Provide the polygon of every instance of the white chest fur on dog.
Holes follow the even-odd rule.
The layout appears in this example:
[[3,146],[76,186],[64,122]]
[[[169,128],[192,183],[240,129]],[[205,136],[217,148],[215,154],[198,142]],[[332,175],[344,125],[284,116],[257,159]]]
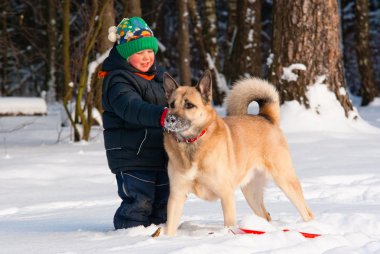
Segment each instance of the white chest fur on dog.
[[213,181],[207,180],[212,176],[208,176],[205,172],[198,168],[198,164],[196,163],[192,163],[192,165],[188,170],[187,169],[183,175],[184,178],[189,182],[190,186],[190,192],[194,194],[198,197],[202,199],[209,200],[215,200],[219,197],[218,196],[215,192],[215,190],[212,185],[208,184]]
[[186,169],[186,173],[184,175],[187,180],[192,181],[195,179],[198,173],[198,164],[196,163],[192,163],[191,167],[187,170]]

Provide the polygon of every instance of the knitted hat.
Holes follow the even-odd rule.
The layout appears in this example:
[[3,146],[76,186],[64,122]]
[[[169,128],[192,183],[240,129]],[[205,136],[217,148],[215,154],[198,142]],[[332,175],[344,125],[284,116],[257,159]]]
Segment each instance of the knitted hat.
[[118,52],[123,58],[128,59],[128,57],[137,52],[147,49],[152,49],[156,54],[158,50],[158,41],[154,36],[152,31],[143,19],[139,17],[133,17],[131,18],[124,18],[117,27],[114,26],[109,28],[109,32],[108,39],[113,42],[117,42],[116,48]]

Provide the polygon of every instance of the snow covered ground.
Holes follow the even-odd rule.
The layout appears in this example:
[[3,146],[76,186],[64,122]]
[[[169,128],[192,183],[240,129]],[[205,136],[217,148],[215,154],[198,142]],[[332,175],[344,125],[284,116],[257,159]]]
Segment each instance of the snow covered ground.
[[[269,232],[262,235],[233,235],[223,228],[223,217],[219,202],[205,202],[191,195],[185,205],[181,226],[176,237],[148,237],[156,230],[155,226],[114,231],[112,222],[113,214],[119,204],[114,176],[109,172],[103,147],[101,128],[94,128],[91,142],[75,144],[70,141],[70,128],[60,128],[61,112],[54,107],[50,107],[47,116],[0,117],[0,253],[181,253],[185,254],[204,253],[335,253],[339,254],[356,253],[380,253],[380,102],[378,98],[370,107],[358,108],[361,118],[355,122],[333,116],[334,106],[327,109],[319,108],[320,116],[314,116],[294,103],[286,105],[282,108],[283,127],[291,149],[296,169],[301,181],[308,204],[315,214],[315,221],[304,223],[292,205],[275,185],[269,182],[265,197],[265,203],[274,221],[268,223],[253,215],[240,192],[236,192],[238,220],[240,226]],[[306,239],[295,231],[319,233],[323,236],[313,239]],[[282,232],[283,227],[294,230],[290,232]]]

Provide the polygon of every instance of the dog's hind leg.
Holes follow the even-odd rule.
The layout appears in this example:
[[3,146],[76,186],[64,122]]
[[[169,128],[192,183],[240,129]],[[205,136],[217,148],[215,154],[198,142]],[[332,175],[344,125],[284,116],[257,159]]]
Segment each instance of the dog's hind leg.
[[297,209],[303,218],[304,221],[309,221],[314,218],[314,216],[307,204],[304,198],[301,186],[299,181],[297,177],[291,177],[283,179],[282,177],[274,177],[274,179],[276,183],[285,194],[291,201]]
[[303,193],[301,185],[296,175],[288,152],[276,155],[277,160],[272,160],[273,163],[271,164],[272,168],[269,170],[275,182],[278,186],[285,194],[295,206],[303,218],[304,221],[309,221],[315,217],[312,212],[306,203]]
[[264,205],[263,199],[263,195],[266,179],[266,175],[262,172],[256,172],[255,174],[247,184],[241,187],[242,192],[249,205],[255,214],[259,216],[264,218],[269,221],[271,220],[270,214],[267,211]]

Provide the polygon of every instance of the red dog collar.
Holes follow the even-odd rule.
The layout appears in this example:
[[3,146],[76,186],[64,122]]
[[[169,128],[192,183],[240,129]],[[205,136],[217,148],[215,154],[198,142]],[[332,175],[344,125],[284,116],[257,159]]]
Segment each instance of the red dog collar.
[[177,142],[181,142],[192,143],[196,141],[206,133],[207,129],[206,129],[202,131],[198,136],[193,138],[187,139],[183,138],[185,139],[179,140],[177,137]]

